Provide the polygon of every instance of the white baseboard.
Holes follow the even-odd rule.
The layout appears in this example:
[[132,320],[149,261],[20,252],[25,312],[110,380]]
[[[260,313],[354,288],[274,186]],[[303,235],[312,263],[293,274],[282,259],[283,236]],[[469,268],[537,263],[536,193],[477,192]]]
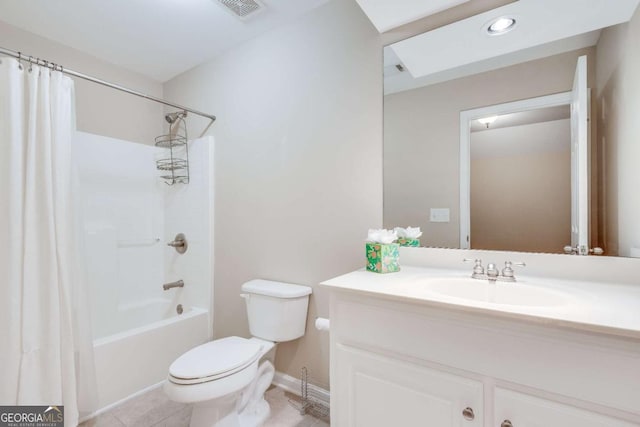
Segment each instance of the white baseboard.
[[79,419],[79,423],[83,422],[96,417],[126,402],[127,401],[139,396],[152,390],[161,387],[164,382],[164,380],[160,382],[152,385],[136,392],[120,400],[101,408],[94,412],[88,415],[84,416]]
[[[301,396],[301,379],[296,378],[281,372],[276,371],[273,379],[272,384],[281,388],[288,392]],[[308,384],[308,391],[313,394],[316,399],[322,404],[329,408],[330,405],[330,392],[320,387],[313,384]]]

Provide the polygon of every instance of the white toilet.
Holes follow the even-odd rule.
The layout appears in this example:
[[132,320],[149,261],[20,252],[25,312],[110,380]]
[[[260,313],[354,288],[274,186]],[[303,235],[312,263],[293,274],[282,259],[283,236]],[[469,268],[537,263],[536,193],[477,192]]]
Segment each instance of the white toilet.
[[242,285],[241,297],[245,298],[250,330],[253,338],[228,337],[212,341],[192,349],[181,356],[170,365],[168,377],[163,386],[165,392],[172,401],[194,404],[190,427],[258,427],[268,418],[270,411],[269,405],[264,399],[264,394],[271,383],[275,372],[274,365],[276,343],[294,340],[304,335],[305,331],[309,296],[312,292],[311,287],[264,280],[252,280]]

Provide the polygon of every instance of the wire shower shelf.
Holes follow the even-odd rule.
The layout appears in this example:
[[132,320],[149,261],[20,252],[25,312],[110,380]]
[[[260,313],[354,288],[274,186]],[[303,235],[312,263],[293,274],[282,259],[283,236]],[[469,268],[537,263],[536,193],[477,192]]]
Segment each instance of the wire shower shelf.
[[170,124],[168,134],[159,136],[155,138],[155,146],[163,149],[162,154],[156,161],[156,168],[163,173],[159,176],[169,185],[173,185],[178,183],[185,184],[189,184],[189,172],[188,139],[185,119],[187,111],[174,114],[175,119]]

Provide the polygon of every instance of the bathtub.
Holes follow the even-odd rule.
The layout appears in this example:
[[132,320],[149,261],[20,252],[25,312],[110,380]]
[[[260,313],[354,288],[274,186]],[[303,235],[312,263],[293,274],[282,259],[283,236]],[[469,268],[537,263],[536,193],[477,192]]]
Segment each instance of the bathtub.
[[[98,392],[98,409],[96,414],[102,412],[120,402],[163,381],[167,376],[169,365],[179,356],[189,349],[205,342],[209,339],[209,315],[207,310],[194,307],[183,307],[183,313],[178,315],[170,300],[152,300],[145,304],[138,304],[121,308],[114,320],[126,319],[129,325],[140,325],[129,330],[94,340],[95,367]],[[152,321],[153,318],[161,320]]]
[[[165,320],[170,320],[173,316],[177,315],[176,308],[177,303],[169,299],[159,298],[150,298],[141,302],[122,304],[118,306],[110,307],[100,307],[104,311],[99,318],[94,317],[93,322],[94,345],[101,342],[111,340],[117,337],[127,336],[131,330],[137,330],[146,326]],[[108,312],[105,308],[110,309]]]

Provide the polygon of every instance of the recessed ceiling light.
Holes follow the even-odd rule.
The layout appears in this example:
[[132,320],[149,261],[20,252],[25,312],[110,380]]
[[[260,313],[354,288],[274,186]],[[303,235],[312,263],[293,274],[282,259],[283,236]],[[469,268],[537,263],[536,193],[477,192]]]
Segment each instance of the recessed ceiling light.
[[515,27],[516,23],[516,19],[512,17],[504,16],[493,20],[489,22],[488,25],[485,25],[486,30],[489,35],[499,35],[504,34],[510,31]]

